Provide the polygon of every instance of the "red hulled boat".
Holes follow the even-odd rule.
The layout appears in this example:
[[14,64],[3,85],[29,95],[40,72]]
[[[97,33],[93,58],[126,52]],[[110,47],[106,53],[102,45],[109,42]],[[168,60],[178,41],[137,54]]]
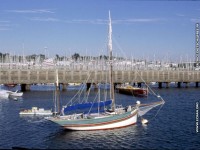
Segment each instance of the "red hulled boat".
[[133,95],[137,97],[146,97],[148,94],[148,88],[144,88],[134,87],[130,85],[128,85],[124,86],[116,87],[117,92],[123,94],[129,95]]

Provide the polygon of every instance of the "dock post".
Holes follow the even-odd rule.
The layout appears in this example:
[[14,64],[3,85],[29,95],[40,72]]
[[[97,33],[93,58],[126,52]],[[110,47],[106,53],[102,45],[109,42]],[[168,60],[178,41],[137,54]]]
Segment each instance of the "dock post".
[[198,86],[198,82],[196,82],[195,85],[196,89]]
[[61,83],[59,83],[58,88],[60,91],[61,87]]
[[158,88],[162,88],[162,82],[158,82]]
[[91,86],[91,83],[86,83],[86,91],[88,91]]
[[64,92],[67,88],[67,84],[63,83],[62,85],[62,89]]
[[166,88],[169,88],[169,82],[166,82]]
[[26,84],[25,87],[25,91],[30,91],[30,84]]
[[26,91],[26,84],[21,84],[21,91]]
[[61,90],[60,89],[60,82],[57,87],[57,84],[55,83],[56,92],[57,91]]
[[94,87],[94,91],[98,91],[98,83],[93,83]]
[[139,88],[140,86],[141,88],[142,83],[137,83]]
[[114,90],[115,90],[117,86],[119,83],[114,83]]
[[178,82],[177,85],[178,88],[181,88],[181,82]]
[[188,82],[185,82],[185,88],[188,88]]

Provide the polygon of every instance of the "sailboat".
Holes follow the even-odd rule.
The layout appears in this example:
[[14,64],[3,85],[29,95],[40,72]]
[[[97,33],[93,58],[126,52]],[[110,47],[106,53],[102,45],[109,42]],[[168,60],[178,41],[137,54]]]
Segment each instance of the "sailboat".
[[[79,104],[63,106],[61,111],[60,113],[58,108],[55,114],[55,115],[50,117],[46,117],[46,119],[53,122],[58,124],[64,128],[70,130],[100,130],[109,129],[120,128],[132,125],[137,123],[138,117],[140,117],[156,106],[164,104],[164,100],[160,97],[161,101],[142,106],[138,100],[136,105],[130,105],[126,107],[117,107],[115,103],[114,87],[113,80],[113,76],[112,55],[112,30],[111,21],[110,10],[109,13],[109,27],[108,42],[108,46],[110,58],[110,69],[109,73],[110,83],[110,100],[100,101],[93,103],[88,102]],[[78,109],[92,108],[90,107],[98,107],[98,113],[94,112],[88,113],[76,113],[65,115],[69,111],[75,111]],[[100,108],[104,108],[109,105],[111,105],[111,109],[103,109],[103,112],[100,111]],[[58,72],[57,74],[57,86],[58,84]],[[56,103],[59,104],[58,100]],[[59,107],[58,105],[57,108]],[[144,109],[141,108],[143,107]]]

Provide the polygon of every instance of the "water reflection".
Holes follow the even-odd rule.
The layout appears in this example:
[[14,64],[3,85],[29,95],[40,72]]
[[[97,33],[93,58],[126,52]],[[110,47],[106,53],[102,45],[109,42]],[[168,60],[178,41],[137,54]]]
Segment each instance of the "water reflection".
[[[66,131],[61,127],[49,121],[45,120],[43,116],[20,116],[19,112],[22,108],[29,109],[34,106],[41,107],[45,109],[49,109],[53,108],[53,92],[44,87],[43,91],[38,91],[36,90],[24,92],[22,99],[15,100],[11,98],[7,99],[0,99],[0,148],[11,148],[15,146],[30,148],[47,149],[47,148],[58,149],[81,149],[85,148],[94,149],[98,148],[105,149],[107,148],[112,149],[169,149],[173,148],[178,149],[194,149],[200,146],[199,143],[198,134],[195,134],[195,102],[199,100],[200,93],[198,88],[183,88],[179,89],[175,88],[164,89],[156,89],[165,100],[166,102],[161,110],[155,118],[153,118],[157,112],[158,108],[152,110],[144,117],[149,120],[149,124],[143,126],[140,121],[135,125],[119,129],[92,131]],[[140,100],[143,103],[148,103],[155,100],[150,96],[145,99],[135,99],[133,96],[121,95],[117,93],[116,95],[117,103],[125,106],[130,104],[134,104],[136,100]],[[68,90],[61,93],[61,102],[63,105],[67,104],[77,91],[73,90]],[[89,99],[90,101],[96,94],[92,89]]]
[[61,146],[63,145],[67,146],[65,148],[82,148],[88,148],[92,149],[99,148],[129,148],[133,146],[133,140],[131,139],[135,139],[134,142],[137,142],[137,138],[141,133],[144,130],[137,125],[133,125],[128,127],[110,130],[87,131],[73,131],[61,129],[59,133],[55,134],[48,142],[48,148],[58,149],[63,147]]

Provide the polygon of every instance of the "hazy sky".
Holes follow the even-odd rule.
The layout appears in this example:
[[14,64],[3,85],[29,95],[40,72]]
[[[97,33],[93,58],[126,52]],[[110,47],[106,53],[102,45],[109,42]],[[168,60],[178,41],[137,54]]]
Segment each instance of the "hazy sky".
[[50,57],[56,54],[68,56],[77,52],[82,55],[90,55],[97,56],[100,54],[107,54],[108,11],[110,10],[112,19],[113,31],[113,50],[114,55],[127,57],[152,59],[174,60],[178,61],[183,60],[193,61],[195,53],[195,23],[200,21],[200,1],[150,1],[116,0],[0,0],[0,52],[8,52],[14,54],[46,54]]

